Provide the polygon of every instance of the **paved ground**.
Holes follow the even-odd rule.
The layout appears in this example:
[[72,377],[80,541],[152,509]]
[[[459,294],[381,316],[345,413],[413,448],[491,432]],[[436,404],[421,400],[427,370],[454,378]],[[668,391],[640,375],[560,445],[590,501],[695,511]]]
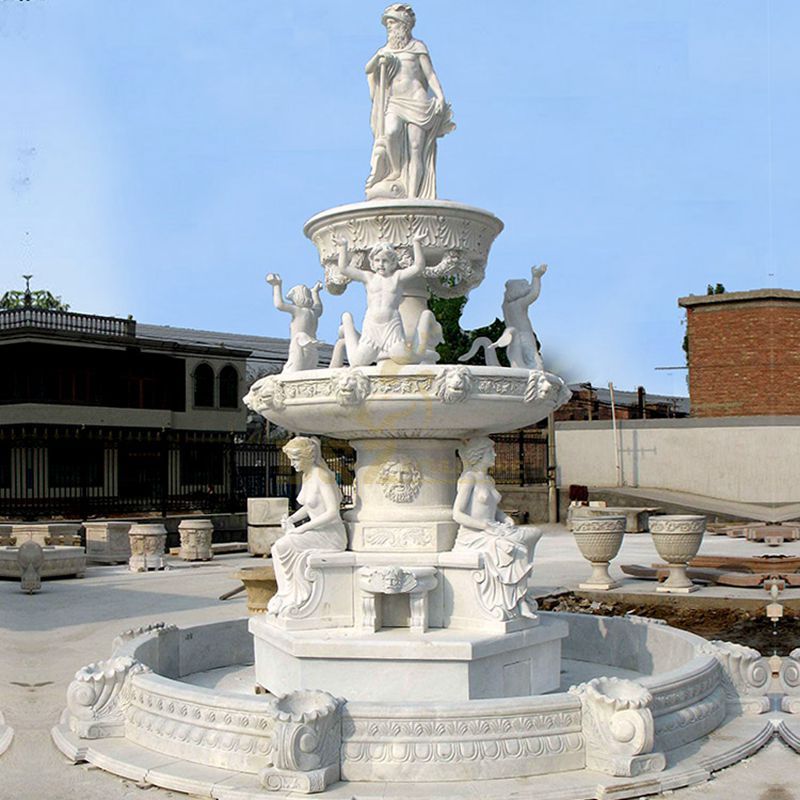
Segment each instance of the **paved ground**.
[[[208,564],[189,566],[172,559],[175,568],[163,573],[131,574],[121,567],[91,566],[85,579],[45,581],[41,594],[23,596],[16,581],[0,581],[0,708],[17,734],[10,750],[0,758],[0,798],[78,798],[85,800],[157,799],[184,796],[152,788],[146,790],[90,767],[69,765],[50,742],[49,731],[63,708],[66,688],[75,671],[88,662],[107,657],[112,638],[122,630],[158,620],[183,626],[242,617],[246,612],[243,595],[221,603],[217,597],[239,584],[231,575],[238,567],[258,563],[244,556],[223,556]],[[800,800],[795,780],[800,758],[776,741],[750,759],[720,773],[712,783],[671,793],[675,800],[707,798],[746,798],[750,800]],[[542,594],[561,588],[572,588],[588,574],[588,565],[582,560],[570,535],[560,526],[545,526],[546,532],[537,551],[534,583]],[[649,564],[658,559],[648,535],[628,535],[618,562]],[[757,555],[768,550],[765,546],[721,537],[707,537],[701,553]],[[654,585],[639,581],[627,584],[623,591],[652,591]],[[800,542],[768,552],[800,554]],[[724,595],[724,589],[704,589],[703,594]],[[734,590],[728,594],[753,596],[752,590]],[[800,597],[799,589],[786,594]]]

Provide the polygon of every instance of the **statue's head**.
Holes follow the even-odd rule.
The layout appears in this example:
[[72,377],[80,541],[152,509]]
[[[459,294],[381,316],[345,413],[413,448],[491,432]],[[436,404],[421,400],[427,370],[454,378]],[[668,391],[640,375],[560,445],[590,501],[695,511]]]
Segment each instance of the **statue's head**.
[[495,458],[495,448],[494,443],[489,437],[475,437],[465,442],[458,450],[459,457],[461,458],[465,470],[469,469],[482,468],[487,469],[494,464]]
[[316,437],[297,436],[292,439],[283,447],[283,451],[289,459],[294,469],[302,470],[315,464],[322,462],[321,449],[320,440]]
[[398,253],[392,245],[385,242],[374,245],[369,252],[369,261],[371,270],[375,273],[384,276],[390,276],[398,269],[399,263]]
[[384,10],[381,20],[387,31],[387,37],[390,47],[395,48],[403,47],[409,40],[416,20],[414,11],[410,5],[403,3],[395,3],[390,5]]
[[366,398],[370,391],[370,384],[369,379],[360,369],[350,368],[345,370],[331,379],[332,387],[337,403],[341,406],[356,406],[361,404]]
[[382,466],[378,476],[378,482],[381,486],[385,497],[397,503],[408,503],[413,501],[419,493],[422,479],[420,471],[416,463],[408,459],[402,459],[387,462]]
[[313,304],[313,300],[311,292],[307,286],[301,284],[295,286],[287,293],[287,297],[295,306],[302,307],[311,307]]
[[504,302],[514,301],[523,297],[531,290],[531,285],[526,279],[512,279],[505,282]]
[[444,368],[434,380],[432,388],[434,393],[442,402],[449,403],[461,402],[467,399],[473,390],[474,382],[472,371],[465,365],[452,365]]

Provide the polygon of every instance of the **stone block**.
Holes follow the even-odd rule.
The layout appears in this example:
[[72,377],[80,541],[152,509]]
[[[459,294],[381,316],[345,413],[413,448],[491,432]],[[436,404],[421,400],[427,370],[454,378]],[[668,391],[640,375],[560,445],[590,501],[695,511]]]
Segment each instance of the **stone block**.
[[131,526],[131,522],[115,521],[92,521],[83,523],[86,534],[86,555],[88,561],[104,563],[127,563],[130,557],[130,543],[128,534]]
[[253,555],[261,555],[265,556],[269,555],[272,546],[283,533],[281,526],[267,525],[248,525],[247,542],[247,549]]
[[288,514],[289,510],[287,498],[276,498],[265,497],[261,498],[248,498],[247,503],[247,521],[248,527],[252,525],[279,525],[283,516]]

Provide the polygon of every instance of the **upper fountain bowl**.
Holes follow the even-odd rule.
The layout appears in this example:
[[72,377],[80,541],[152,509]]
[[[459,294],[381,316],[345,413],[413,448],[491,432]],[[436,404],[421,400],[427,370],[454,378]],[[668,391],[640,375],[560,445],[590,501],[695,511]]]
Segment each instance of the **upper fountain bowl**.
[[569,398],[570,392],[562,379],[552,373],[500,367],[447,365],[398,365],[388,360],[375,366],[352,368],[322,369],[268,376],[254,383],[245,399],[246,405],[271,421],[295,433],[319,434],[348,439],[409,437],[418,438],[464,438],[514,430],[541,421]]
[[390,243],[402,254],[410,252],[414,236],[423,235],[421,242],[427,265],[424,275],[427,290],[441,297],[463,296],[483,281],[490,247],[503,228],[502,220],[482,209],[450,201],[403,199],[364,202],[336,207],[315,215],[304,225],[304,233],[317,247],[325,273],[326,288],[333,294],[342,294],[348,281],[337,269],[339,253],[337,239],[347,239],[356,266],[365,265],[370,248],[380,243]]

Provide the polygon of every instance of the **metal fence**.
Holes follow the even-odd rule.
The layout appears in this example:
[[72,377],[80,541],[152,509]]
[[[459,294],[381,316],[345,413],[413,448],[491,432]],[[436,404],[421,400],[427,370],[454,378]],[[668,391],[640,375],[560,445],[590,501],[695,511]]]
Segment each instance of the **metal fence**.
[[504,434],[496,434],[491,437],[495,442],[496,460],[493,472],[495,483],[520,486],[546,483],[548,478],[548,443],[546,430],[526,429]]
[[[42,426],[0,426],[0,519],[51,517],[78,518],[121,516],[144,512],[167,513],[194,511],[212,513],[245,511],[247,497],[284,496],[295,502],[300,480],[277,442],[244,442],[239,435],[111,428]],[[542,483],[547,481],[547,440],[545,431],[522,431],[495,436],[497,459],[494,471],[496,483],[523,485]],[[323,455],[336,476],[346,505],[352,502],[355,471],[355,453],[345,442],[323,439]]]

